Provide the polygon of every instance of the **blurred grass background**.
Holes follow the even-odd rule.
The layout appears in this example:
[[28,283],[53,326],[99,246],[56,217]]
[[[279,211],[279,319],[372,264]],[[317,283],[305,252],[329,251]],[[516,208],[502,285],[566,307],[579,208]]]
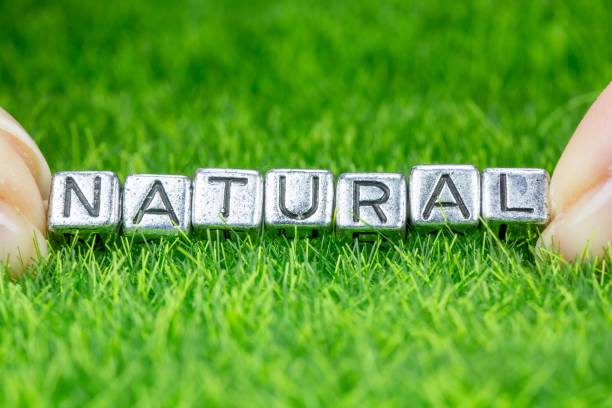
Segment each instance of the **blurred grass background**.
[[317,2],[136,2],[46,2],[17,0],[2,3],[2,38],[0,103],[21,121],[40,143],[54,169],[110,168],[122,173],[142,171],[192,173],[195,166],[239,166],[261,169],[286,166],[318,166],[338,172],[352,170],[407,170],[414,164],[432,162],[468,162],[481,167],[503,165],[552,167],[585,109],[612,77],[612,33],[607,2],[578,3],[531,1],[502,5],[497,2]]
[[[506,166],[543,167],[550,171],[586,109],[612,77],[612,8],[608,2],[515,1],[344,2],[56,1],[0,1],[0,104],[19,120],[39,144],[53,171],[95,169],[116,171],[121,176],[136,172],[192,174],[197,167],[235,167],[265,170],[276,167],[328,168],[334,171],[408,171],[412,165],[430,163],[472,163],[479,167]],[[569,265],[553,257],[546,262],[533,260],[533,240],[501,244],[483,232],[465,236],[412,234],[397,247],[349,246],[329,241],[196,242],[170,241],[138,245],[119,240],[101,249],[90,242],[58,247],[37,269],[37,276],[16,283],[5,277],[0,283],[0,405],[5,406],[165,406],[216,405],[245,406],[410,406],[414,405],[513,406],[612,406],[612,313],[609,263]]]

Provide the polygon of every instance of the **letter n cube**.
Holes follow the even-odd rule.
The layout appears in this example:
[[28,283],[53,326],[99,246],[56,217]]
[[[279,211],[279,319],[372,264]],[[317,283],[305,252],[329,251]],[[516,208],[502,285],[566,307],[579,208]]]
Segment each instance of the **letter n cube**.
[[51,233],[57,235],[75,234],[86,235],[95,233],[103,235],[116,232],[120,224],[120,205],[121,199],[120,195],[121,189],[120,182],[116,174],[108,171],[76,171],[72,172],[57,172],[53,178],[48,213],[48,228]]

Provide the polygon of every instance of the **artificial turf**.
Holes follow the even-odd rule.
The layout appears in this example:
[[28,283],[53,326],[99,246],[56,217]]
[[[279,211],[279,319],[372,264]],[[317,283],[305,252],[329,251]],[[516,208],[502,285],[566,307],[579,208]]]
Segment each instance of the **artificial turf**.
[[[609,260],[568,263],[551,254],[544,261],[534,257],[534,238],[501,242],[484,230],[461,236],[444,231],[430,236],[409,232],[407,240],[389,244],[343,244],[329,236],[309,241],[266,237],[252,241],[167,240],[136,244],[124,239],[54,244],[51,255],[31,269],[35,277],[0,279],[0,406],[313,406],[612,406],[612,288]],[[612,77],[612,9],[607,1],[571,2],[550,1],[312,2],[84,1],[0,1],[0,104],[20,120],[39,144],[53,171],[95,169],[116,171],[121,177],[137,172],[192,174],[197,167],[253,168],[262,171],[277,167],[325,168],[334,171],[396,171],[408,174],[412,165],[431,163],[471,163],[479,167],[514,166],[552,168],[584,111]]]

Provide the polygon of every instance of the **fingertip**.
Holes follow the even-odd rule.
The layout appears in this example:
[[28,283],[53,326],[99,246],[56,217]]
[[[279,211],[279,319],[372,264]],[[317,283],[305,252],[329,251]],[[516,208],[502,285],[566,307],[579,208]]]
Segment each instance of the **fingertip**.
[[563,209],[547,227],[542,233],[537,244],[538,249],[544,247],[559,252],[566,260],[573,260],[583,255],[599,257],[605,256],[607,248],[612,240],[612,179],[606,179],[582,195],[580,199],[573,204]]
[[4,203],[0,202],[0,259],[4,262],[8,264],[8,270],[12,277],[18,277],[22,275],[25,268],[39,259],[47,255],[48,251],[47,243],[41,231],[34,226],[12,208]]

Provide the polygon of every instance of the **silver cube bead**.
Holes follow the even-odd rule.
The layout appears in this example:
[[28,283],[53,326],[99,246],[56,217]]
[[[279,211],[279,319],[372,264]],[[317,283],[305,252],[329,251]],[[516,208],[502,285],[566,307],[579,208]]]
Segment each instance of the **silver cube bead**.
[[180,235],[180,231],[188,232],[191,225],[191,198],[192,192],[191,179],[185,176],[173,175],[161,175],[140,174],[127,176],[124,184],[123,205],[123,221],[124,235],[148,238],[164,236]]
[[231,237],[231,233],[256,233],[261,229],[263,209],[263,179],[259,172],[252,170],[208,168],[201,168],[196,171],[193,186],[192,225],[195,232],[201,234],[207,231],[220,231],[226,237]]
[[334,207],[334,177],[330,171],[323,170],[272,169],[265,174],[265,197],[264,210],[265,228],[292,236],[296,233],[300,236],[315,236],[323,232],[331,230]]
[[480,213],[480,177],[478,169],[471,165],[420,165],[412,168],[409,184],[410,220],[414,228],[418,230],[433,230],[446,225],[455,230],[464,230],[478,226]]
[[341,238],[358,238],[364,240],[373,240],[379,234],[386,238],[401,238],[405,236],[408,216],[408,197],[406,177],[402,174],[394,173],[344,173],[338,177],[336,189],[336,234]]
[[76,171],[74,172],[58,172],[53,176],[48,213],[48,228],[51,233],[59,235],[78,233],[84,235],[95,233],[100,234],[109,234],[118,231],[120,220],[121,185],[116,173],[104,171]]
[[545,169],[522,168],[485,168],[482,173],[481,181],[482,189],[482,200],[481,209],[482,217],[493,230],[504,236],[507,229],[516,235],[525,235],[530,228],[545,225],[550,218],[548,193],[549,185],[549,174]]

